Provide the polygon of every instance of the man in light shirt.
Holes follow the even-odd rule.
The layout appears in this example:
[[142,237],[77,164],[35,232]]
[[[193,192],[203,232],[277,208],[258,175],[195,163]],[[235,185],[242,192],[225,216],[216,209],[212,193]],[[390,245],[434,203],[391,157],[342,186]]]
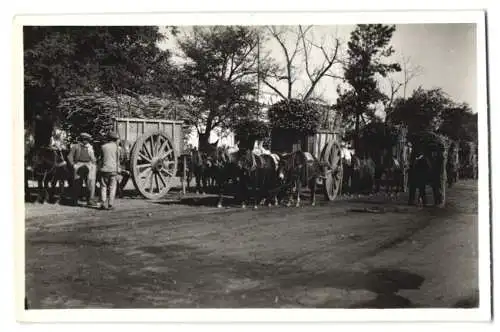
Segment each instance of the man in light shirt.
[[77,204],[81,189],[81,180],[85,178],[88,192],[87,199],[87,204],[92,206],[95,192],[96,172],[96,157],[92,145],[90,144],[92,137],[87,133],[83,133],[79,135],[80,141],[72,146],[68,155],[68,160],[74,171],[74,180],[72,188],[73,190],[73,205]]
[[114,132],[110,132],[107,136],[107,142],[101,146],[101,152],[102,158],[100,162],[100,172],[101,176],[100,180],[101,200],[101,209],[113,209],[113,206],[117,188],[117,178],[120,172],[119,166],[120,156],[120,152],[118,144],[119,136]]

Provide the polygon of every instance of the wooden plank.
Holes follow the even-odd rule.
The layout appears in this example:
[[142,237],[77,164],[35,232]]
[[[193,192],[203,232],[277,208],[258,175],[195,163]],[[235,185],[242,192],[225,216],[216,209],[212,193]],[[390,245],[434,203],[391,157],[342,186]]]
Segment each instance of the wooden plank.
[[185,121],[178,120],[174,120],[156,119],[152,119],[134,118],[115,118],[115,121],[121,122],[120,121],[126,122],[125,121],[133,122],[137,122],[158,123],[174,123],[183,124],[184,122]]

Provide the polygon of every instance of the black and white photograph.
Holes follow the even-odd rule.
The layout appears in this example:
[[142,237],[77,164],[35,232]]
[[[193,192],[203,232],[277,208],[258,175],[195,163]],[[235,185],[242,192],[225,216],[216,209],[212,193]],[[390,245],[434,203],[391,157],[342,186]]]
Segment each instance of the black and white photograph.
[[[19,152],[24,151],[24,168],[18,172],[24,195],[17,195],[21,207],[17,243],[21,263],[18,290],[20,317],[28,321],[55,320],[59,308],[64,309],[63,321],[79,309],[92,309],[103,320],[117,309],[288,309],[300,321],[298,309],[345,309],[335,315],[353,318],[368,309],[399,309],[398,314],[385,310],[376,319],[397,320],[418,309],[449,309],[432,318],[477,319],[490,317],[490,219],[486,80],[485,17],[483,11],[457,14],[434,13],[351,16],[292,15],[296,20],[274,17],[200,15],[200,19],[156,18],[128,21],[120,16],[107,20],[18,18],[19,54],[19,117],[24,125],[24,141],[17,132]],[[199,311],[184,311],[183,318],[193,318]]]

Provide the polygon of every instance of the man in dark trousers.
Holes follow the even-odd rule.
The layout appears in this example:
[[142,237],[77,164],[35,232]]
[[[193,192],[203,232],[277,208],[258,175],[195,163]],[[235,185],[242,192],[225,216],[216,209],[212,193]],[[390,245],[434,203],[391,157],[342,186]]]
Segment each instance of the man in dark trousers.
[[120,156],[120,152],[118,144],[119,136],[114,132],[110,132],[107,136],[107,141],[101,147],[100,173],[101,175],[100,179],[101,201],[100,209],[113,209],[113,207],[117,186],[117,178],[120,172],[119,166]]
[[88,192],[87,199],[87,204],[92,205],[94,204],[93,200],[95,195],[96,175],[96,157],[92,145],[90,144],[92,137],[87,133],[82,133],[79,137],[79,142],[72,146],[68,155],[68,160],[74,171],[74,180],[72,188],[73,190],[73,205],[77,204],[79,196],[81,192],[81,180],[86,178],[86,184]]

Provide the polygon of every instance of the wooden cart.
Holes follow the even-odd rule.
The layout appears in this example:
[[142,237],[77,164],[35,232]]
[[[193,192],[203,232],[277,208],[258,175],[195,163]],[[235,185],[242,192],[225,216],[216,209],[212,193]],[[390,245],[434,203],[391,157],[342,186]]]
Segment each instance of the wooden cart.
[[171,188],[173,184],[173,180],[177,175],[177,171],[178,159],[182,152],[183,148],[183,135],[182,131],[183,121],[130,118],[116,118],[114,126],[121,139],[132,143],[129,160],[131,176],[135,187],[145,198],[152,199],[159,199],[165,196]]

